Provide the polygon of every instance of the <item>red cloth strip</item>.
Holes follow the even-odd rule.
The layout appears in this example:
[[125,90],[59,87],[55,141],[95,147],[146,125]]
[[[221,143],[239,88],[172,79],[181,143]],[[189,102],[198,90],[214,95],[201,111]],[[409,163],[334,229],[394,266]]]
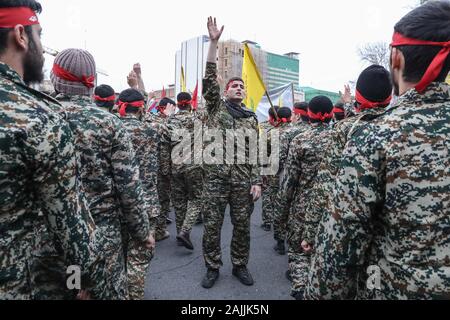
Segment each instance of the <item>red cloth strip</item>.
[[187,106],[191,104],[192,100],[182,100],[177,102],[178,106],[182,106],[183,107]]
[[333,109],[333,113],[343,113],[346,111],[342,108],[338,107],[334,107]]
[[389,96],[385,101],[379,102],[373,102],[368,100],[362,96],[360,92],[356,89],[356,94],[355,96],[356,100],[360,105],[355,109],[359,112],[365,109],[369,109],[377,107],[389,105],[392,99],[392,96]]
[[88,76],[83,75],[81,78],[79,78],[66,70],[62,68],[58,65],[54,64],[52,70],[54,74],[55,75],[60,78],[64,80],[73,82],[77,82],[81,83],[88,88],[92,88],[94,87],[95,77],[94,75]]
[[298,109],[294,108],[294,114],[306,117],[308,116],[308,112],[307,111],[302,109]]
[[143,100],[139,101],[131,102],[124,102],[120,100],[116,103],[119,107],[119,113],[123,118],[126,114],[126,108],[130,106],[132,107],[136,107],[141,108],[139,107],[144,107],[145,103]]
[[322,122],[326,121],[324,120],[332,119],[333,115],[333,113],[324,113],[326,114],[320,113],[314,113],[309,110],[308,111],[308,117],[313,120],[318,120]]
[[0,28],[9,28],[7,29],[13,28],[18,25],[28,26],[32,25],[39,24],[38,18],[35,12],[31,8],[25,7],[15,7],[11,8],[0,8]]
[[94,95],[94,100],[102,102],[111,102],[116,100],[115,95],[114,95],[107,97],[104,98],[97,95]]
[[391,44],[392,47],[405,46],[432,46],[443,47],[436,56],[431,63],[420,81],[415,88],[419,93],[423,93],[426,88],[438,77],[442,70],[445,62],[450,52],[450,41],[444,42],[440,42],[430,41],[408,38],[396,32],[393,37],[393,40]]

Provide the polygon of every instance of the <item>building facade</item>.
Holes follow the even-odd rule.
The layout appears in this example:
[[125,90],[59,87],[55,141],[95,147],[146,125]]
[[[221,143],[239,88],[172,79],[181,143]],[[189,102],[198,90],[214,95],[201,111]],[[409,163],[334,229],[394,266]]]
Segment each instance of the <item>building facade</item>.
[[[223,90],[228,79],[242,76],[242,67],[244,55],[244,45],[248,44],[252,52],[253,57],[257,65],[267,89],[270,90],[290,83],[294,83],[294,96],[296,101],[304,101],[304,96],[300,90],[299,83],[299,60],[298,53],[293,52],[283,55],[275,54],[262,50],[259,44],[248,40],[241,42],[234,40],[220,41],[218,47],[217,62],[219,81]],[[186,82],[186,87],[188,91],[193,92],[198,79],[199,82],[199,96],[202,91],[201,84],[205,69],[207,55],[209,47],[209,39],[206,35],[182,42],[181,49],[176,53],[175,90],[178,94],[181,90],[181,71],[183,66]],[[199,97],[200,105],[204,101]]]

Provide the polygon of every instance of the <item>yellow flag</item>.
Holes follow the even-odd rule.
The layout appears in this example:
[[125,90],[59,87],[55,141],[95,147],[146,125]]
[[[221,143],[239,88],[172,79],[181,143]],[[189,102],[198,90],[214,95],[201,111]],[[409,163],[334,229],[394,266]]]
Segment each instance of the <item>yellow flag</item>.
[[244,102],[247,107],[255,112],[262,98],[266,91],[264,83],[252,56],[250,49],[247,44],[245,44],[242,77],[246,86],[247,96]]
[[187,92],[186,86],[186,82],[185,78],[184,69],[182,65],[181,68],[181,91],[183,92]]
[[449,73],[446,79],[446,81],[449,85],[450,83],[450,73]]

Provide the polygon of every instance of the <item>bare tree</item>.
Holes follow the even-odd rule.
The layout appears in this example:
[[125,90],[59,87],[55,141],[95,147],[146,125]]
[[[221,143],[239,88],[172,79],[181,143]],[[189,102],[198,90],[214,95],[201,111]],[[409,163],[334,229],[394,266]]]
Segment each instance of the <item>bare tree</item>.
[[377,42],[373,43],[369,43],[362,46],[358,49],[358,54],[361,60],[366,62],[370,64],[377,64],[389,69],[389,59],[390,49],[388,44],[383,42]]

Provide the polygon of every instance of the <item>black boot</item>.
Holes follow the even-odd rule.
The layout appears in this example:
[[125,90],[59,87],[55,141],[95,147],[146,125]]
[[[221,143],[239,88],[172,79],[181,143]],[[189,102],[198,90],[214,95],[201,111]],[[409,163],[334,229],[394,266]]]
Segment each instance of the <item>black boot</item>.
[[194,250],[194,247],[190,239],[190,234],[182,231],[177,237],[177,238],[186,248],[190,250]]
[[285,274],[286,278],[291,282],[292,282],[292,278],[291,275],[290,270],[287,270]]
[[267,232],[271,231],[271,224],[269,223],[263,223],[261,226],[262,229]]
[[286,254],[285,245],[284,241],[280,240],[278,240],[276,245],[275,245],[274,249],[277,253],[281,255],[285,255]]
[[232,274],[239,279],[241,283],[247,286],[252,286],[254,283],[254,281],[246,266],[240,266],[238,267],[233,267],[233,269]]
[[201,284],[203,288],[208,289],[212,288],[217,280],[219,276],[219,270],[213,269],[208,269],[207,273],[203,280]]

